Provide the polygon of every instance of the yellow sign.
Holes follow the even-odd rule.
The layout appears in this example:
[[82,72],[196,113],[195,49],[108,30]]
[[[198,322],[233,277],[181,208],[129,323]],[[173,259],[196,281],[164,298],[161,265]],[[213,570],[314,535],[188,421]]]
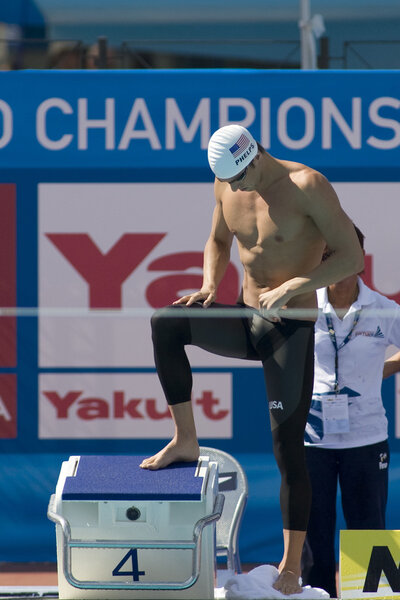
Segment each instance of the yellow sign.
[[388,599],[399,600],[400,596],[400,530],[345,530],[340,532],[340,561],[339,568],[340,598],[352,600],[357,598],[370,599]]

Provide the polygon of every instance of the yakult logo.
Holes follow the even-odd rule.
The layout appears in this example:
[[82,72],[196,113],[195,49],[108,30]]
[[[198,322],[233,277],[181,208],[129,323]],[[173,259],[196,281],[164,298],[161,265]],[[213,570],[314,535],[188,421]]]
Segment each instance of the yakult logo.
[[[150,254],[165,236],[166,232],[160,233],[124,233],[106,253],[102,252],[88,233],[47,233],[46,236],[61,254],[87,283],[89,288],[89,308],[94,309],[109,308],[118,309],[122,308],[122,287],[125,281]],[[189,288],[200,288],[202,281],[201,275],[184,273],[188,268],[202,268],[203,256],[201,251],[196,252],[184,252],[169,254],[150,262],[147,270],[156,272],[177,271],[179,274],[157,277],[146,287],[146,300],[151,307],[158,308],[171,303],[179,297],[179,290]],[[222,292],[222,302],[234,302],[238,284],[237,272],[233,266],[229,264]]]
[[[97,374],[45,374],[40,377],[39,428],[39,438],[91,438],[95,437],[108,438],[169,438],[173,432],[172,419],[156,374],[151,373],[113,374],[95,373]],[[232,389],[231,374],[210,374],[203,373],[194,375],[192,400],[199,437],[228,438],[232,436]]]
[[[117,314],[122,309],[151,309],[167,305],[188,291],[200,289],[202,282],[203,248],[209,230],[214,201],[212,184],[42,184],[39,190],[39,288],[40,306],[66,308],[65,316],[59,319],[40,317],[39,362],[41,367],[154,367],[149,315],[125,318]],[[239,267],[232,261],[228,267],[218,300],[223,303],[235,303],[239,289]],[[94,318],[75,318],[67,309],[76,307],[90,310],[95,317],[97,309],[112,309],[109,315]],[[193,366],[226,366],[227,362],[203,353],[202,363]]]

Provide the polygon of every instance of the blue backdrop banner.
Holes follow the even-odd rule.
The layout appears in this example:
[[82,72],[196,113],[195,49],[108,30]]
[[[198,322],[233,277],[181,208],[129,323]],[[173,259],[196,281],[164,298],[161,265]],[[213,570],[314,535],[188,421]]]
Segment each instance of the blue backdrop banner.
[[[154,368],[149,323],[151,311],[174,300],[183,290],[196,289],[201,285],[202,251],[207,238],[214,201],[212,179],[206,156],[208,139],[215,129],[231,122],[242,123],[273,156],[309,164],[330,178],[346,211],[366,234],[366,283],[399,302],[400,247],[397,232],[400,219],[400,72],[317,72],[237,70],[184,70],[180,71],[31,71],[0,72],[0,306],[18,310],[0,313],[0,469],[1,527],[0,560],[56,560],[52,525],[46,519],[47,498],[55,486],[61,461],[72,454],[153,453],[171,437],[172,424]],[[193,351],[194,384],[193,401],[201,445],[215,446],[241,457],[248,470],[251,496],[241,536],[242,561],[277,561],[281,552],[278,478],[272,455],[268,411],[262,371],[259,366]],[[393,377],[383,383],[383,398],[388,417],[393,470],[397,474],[400,453],[400,379]],[[234,250],[222,290],[223,301],[235,302],[243,273]],[[392,525],[398,517],[400,486],[393,484],[389,508]]]
[[3,167],[86,168],[175,169],[206,168],[206,146],[211,133],[220,126],[230,122],[238,122],[249,128],[256,139],[278,156],[303,162],[319,168],[398,167],[400,154],[399,93],[399,72],[331,71],[320,72],[237,70],[120,72],[16,72],[0,73],[0,159]]

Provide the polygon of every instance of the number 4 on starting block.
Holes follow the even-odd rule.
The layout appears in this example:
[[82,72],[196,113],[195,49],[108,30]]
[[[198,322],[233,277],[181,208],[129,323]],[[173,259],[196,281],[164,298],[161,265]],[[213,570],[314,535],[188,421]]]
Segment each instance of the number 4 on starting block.
[[381,530],[345,530],[340,532],[340,598],[345,599],[399,599],[400,589],[400,530],[391,531]]

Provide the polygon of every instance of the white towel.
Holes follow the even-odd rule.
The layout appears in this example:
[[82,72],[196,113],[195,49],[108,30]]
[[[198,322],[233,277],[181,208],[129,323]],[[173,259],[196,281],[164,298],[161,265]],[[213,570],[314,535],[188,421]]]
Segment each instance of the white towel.
[[226,591],[225,598],[229,600],[267,600],[284,599],[296,600],[294,599],[310,600],[322,598],[329,598],[329,594],[325,591],[321,589],[308,586],[303,587],[301,593],[296,594],[286,595],[273,588],[273,584],[278,577],[279,573],[278,569],[271,565],[262,565],[252,570],[247,574],[242,574],[234,576],[227,580],[224,587]]

